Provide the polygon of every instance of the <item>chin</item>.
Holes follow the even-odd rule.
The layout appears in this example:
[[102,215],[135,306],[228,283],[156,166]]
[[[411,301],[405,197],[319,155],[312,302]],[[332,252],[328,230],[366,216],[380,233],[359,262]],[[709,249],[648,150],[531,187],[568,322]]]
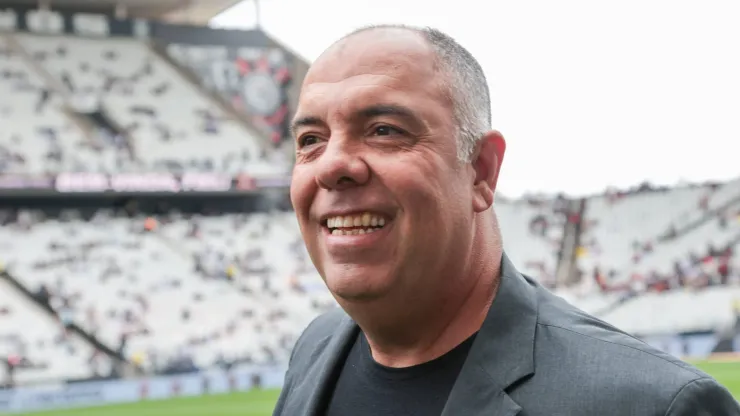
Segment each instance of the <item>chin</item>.
[[336,298],[351,302],[375,300],[383,296],[390,291],[391,285],[391,279],[382,277],[388,274],[365,271],[354,270],[341,267],[342,270],[337,270],[326,274],[325,281],[328,289]]

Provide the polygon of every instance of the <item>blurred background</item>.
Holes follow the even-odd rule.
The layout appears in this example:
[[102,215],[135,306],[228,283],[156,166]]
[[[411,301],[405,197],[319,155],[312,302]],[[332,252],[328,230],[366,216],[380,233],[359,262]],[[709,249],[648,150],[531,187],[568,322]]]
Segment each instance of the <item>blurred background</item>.
[[708,371],[740,397],[740,107],[739,6],[734,1],[691,3],[625,1],[609,5],[583,1],[545,2],[402,1],[260,0],[0,0],[0,412],[90,415],[269,415],[276,400],[293,343],[312,318],[336,305],[308,259],[288,197],[294,143],[287,129],[308,64],[332,41],[359,26],[380,22],[432,25],[450,33],[479,58],[492,88],[494,126],[507,137],[508,149],[496,202],[506,250],[518,268],[578,307]]

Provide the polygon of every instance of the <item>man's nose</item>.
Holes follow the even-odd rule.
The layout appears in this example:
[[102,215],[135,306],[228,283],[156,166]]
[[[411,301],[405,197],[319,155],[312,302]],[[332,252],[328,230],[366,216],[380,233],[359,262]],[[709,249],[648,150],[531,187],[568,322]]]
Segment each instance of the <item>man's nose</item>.
[[332,138],[328,143],[318,162],[318,168],[317,181],[320,187],[329,190],[340,190],[363,185],[367,183],[370,177],[370,173],[369,168],[362,156],[362,144],[343,138]]

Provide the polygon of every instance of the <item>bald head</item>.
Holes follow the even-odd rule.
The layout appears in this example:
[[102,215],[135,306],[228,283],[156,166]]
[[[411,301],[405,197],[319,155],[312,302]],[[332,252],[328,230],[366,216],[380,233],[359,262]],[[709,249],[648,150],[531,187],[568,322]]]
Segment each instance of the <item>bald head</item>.
[[[326,49],[312,65],[306,77],[305,83],[311,83],[319,76],[325,81],[327,76],[345,77],[370,72],[371,68],[382,66],[393,71],[424,72],[425,68],[429,70],[427,74],[416,74],[428,77],[436,75],[436,55],[427,41],[417,33],[404,29],[389,27],[362,30],[344,37],[339,40]],[[405,65],[408,63],[417,63],[420,65]]]
[[[457,136],[458,158],[462,161],[469,161],[481,137],[491,129],[491,107],[489,90],[486,78],[481,66],[471,53],[447,34],[432,28],[420,28],[401,25],[380,25],[361,28],[343,37],[328,49],[324,54],[340,51],[345,48],[355,47],[353,40],[366,45],[374,42],[383,43],[389,39],[397,41],[400,47],[402,42],[407,44],[415,38],[424,43],[433,58],[434,70],[438,73],[445,93],[451,102],[456,124]],[[389,51],[388,55],[391,59],[394,55]]]

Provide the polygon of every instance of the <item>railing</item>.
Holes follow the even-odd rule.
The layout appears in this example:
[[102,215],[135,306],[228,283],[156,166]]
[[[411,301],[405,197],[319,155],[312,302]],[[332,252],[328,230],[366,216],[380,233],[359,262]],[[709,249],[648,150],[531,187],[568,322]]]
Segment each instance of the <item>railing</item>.
[[66,408],[73,408],[137,402],[144,400],[159,400],[180,397],[188,397],[235,392],[242,392],[260,388],[270,389],[279,388],[283,385],[285,367],[256,367],[238,369],[230,371],[218,370],[179,375],[120,380],[94,381],[71,384],[59,384],[11,389],[0,392],[0,413],[21,413]]

